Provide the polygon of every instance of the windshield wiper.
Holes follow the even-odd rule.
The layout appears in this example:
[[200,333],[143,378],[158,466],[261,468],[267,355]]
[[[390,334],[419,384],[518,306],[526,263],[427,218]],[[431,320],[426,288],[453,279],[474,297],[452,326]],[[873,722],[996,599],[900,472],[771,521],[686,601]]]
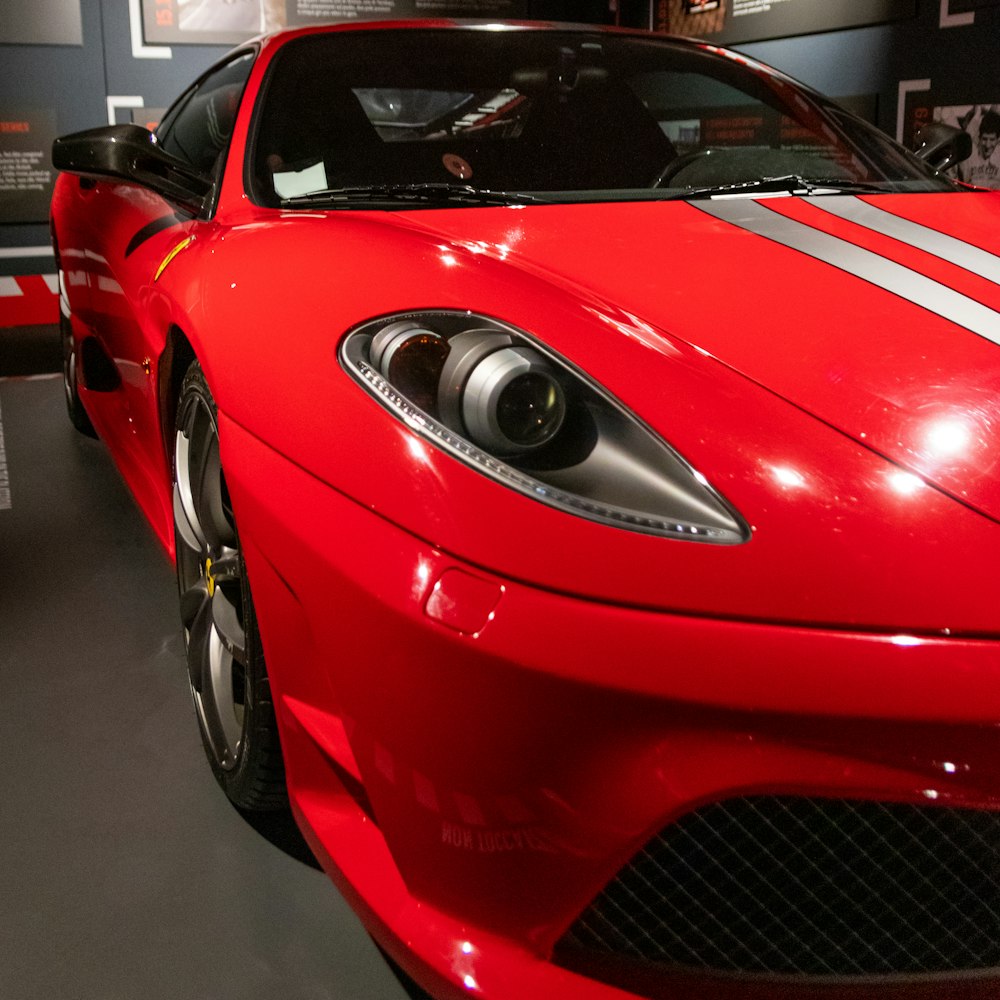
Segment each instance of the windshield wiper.
[[429,182],[405,184],[385,184],[332,188],[281,199],[282,207],[323,204],[330,204],[336,207],[347,207],[359,204],[370,207],[372,203],[452,204],[502,206],[546,203],[545,199],[525,193],[489,190],[476,188],[471,185]]
[[808,178],[795,174],[760,178],[742,182],[691,188],[670,195],[667,200],[678,200],[719,195],[735,195],[762,192],[786,192],[790,194],[808,196],[830,194],[886,193],[887,188],[880,184],[840,178]]

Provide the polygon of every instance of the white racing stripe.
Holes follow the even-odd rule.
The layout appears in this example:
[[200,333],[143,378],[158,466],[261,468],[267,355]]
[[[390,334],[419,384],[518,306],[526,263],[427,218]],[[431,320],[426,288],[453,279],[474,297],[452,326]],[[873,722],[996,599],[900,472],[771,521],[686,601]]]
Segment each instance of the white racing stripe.
[[1000,314],[976,301],[907,267],[844,240],[782,215],[755,201],[740,199],[720,199],[689,203],[702,212],[822,261],[909,301],[1000,346]]
[[817,209],[849,221],[945,260],[1000,285],[1000,257],[969,243],[918,223],[907,220],[863,201],[853,195],[813,199],[809,204]]

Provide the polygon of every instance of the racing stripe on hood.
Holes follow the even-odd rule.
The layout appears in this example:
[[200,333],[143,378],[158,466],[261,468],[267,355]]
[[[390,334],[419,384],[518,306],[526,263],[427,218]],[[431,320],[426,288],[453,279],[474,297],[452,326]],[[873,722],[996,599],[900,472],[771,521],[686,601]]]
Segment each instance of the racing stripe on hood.
[[861,200],[855,196],[838,196],[826,198],[817,198],[810,201],[812,207],[891,238],[954,264],[993,283],[1000,284],[1000,257],[969,243],[918,223],[907,220]]
[[692,207],[723,221],[824,262],[923,308],[1000,346],[1000,313],[920,273],[852,243],[775,212],[759,202],[740,198],[690,203]]

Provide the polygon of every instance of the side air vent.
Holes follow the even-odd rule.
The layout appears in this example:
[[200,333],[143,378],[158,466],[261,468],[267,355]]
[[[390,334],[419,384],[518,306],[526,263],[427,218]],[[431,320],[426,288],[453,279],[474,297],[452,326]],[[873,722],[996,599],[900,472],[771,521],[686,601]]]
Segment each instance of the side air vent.
[[83,385],[89,390],[97,392],[112,392],[121,386],[121,378],[117,367],[98,339],[93,336],[88,336],[80,344],[80,362]]

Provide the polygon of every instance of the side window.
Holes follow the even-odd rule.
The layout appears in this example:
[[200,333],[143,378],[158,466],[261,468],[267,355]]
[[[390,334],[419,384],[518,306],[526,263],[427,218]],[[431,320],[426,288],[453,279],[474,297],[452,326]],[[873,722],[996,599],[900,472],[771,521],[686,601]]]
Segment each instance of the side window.
[[253,63],[254,53],[246,52],[211,73],[177,103],[165,118],[157,134],[160,145],[167,152],[206,173],[212,172],[220,155],[228,146],[241,96]]

